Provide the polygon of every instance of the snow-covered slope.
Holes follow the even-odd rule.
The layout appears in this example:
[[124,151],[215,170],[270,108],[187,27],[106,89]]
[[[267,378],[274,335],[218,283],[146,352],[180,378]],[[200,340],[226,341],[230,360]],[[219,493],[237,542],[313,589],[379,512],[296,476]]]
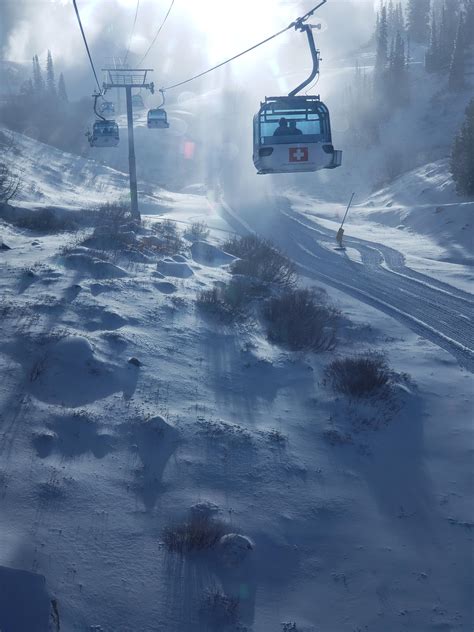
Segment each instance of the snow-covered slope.
[[[13,171],[19,174],[22,182],[14,201],[15,205],[33,208],[45,207],[77,210],[94,208],[106,202],[128,199],[128,176],[96,161],[83,158],[76,155],[67,153],[18,133],[14,133],[4,129],[0,132],[13,139],[14,148],[5,154],[4,159]],[[157,210],[163,202],[160,187],[142,184],[140,192],[143,207]]]
[[[218,250],[187,247],[168,261],[153,255],[138,262],[120,258],[99,262],[106,254],[78,245],[79,234],[40,235],[1,224],[2,237],[11,250],[0,250],[0,343],[0,582],[11,575],[18,584],[8,605],[0,611],[0,627],[8,632],[24,632],[12,606],[31,585],[37,619],[44,614],[44,575],[50,596],[55,598],[61,631],[137,632],[431,632],[435,630],[472,631],[472,604],[469,589],[473,517],[470,502],[472,375],[450,355],[383,313],[328,287],[329,294],[343,314],[337,350],[317,355],[291,352],[269,342],[259,310],[235,324],[219,322],[196,309],[198,291],[229,280],[228,257],[220,250],[224,230],[233,230],[206,196],[165,194],[159,190],[157,210],[182,223],[203,219],[213,228],[209,240]],[[42,164],[41,168],[22,156],[26,171],[46,196],[40,204],[52,204],[56,171],[64,173],[57,206],[73,208],[102,201],[99,184],[106,197],[120,195],[125,176],[84,160],[53,152],[50,164],[38,159],[50,152],[24,143]],[[337,355],[353,354],[368,349],[385,353],[395,373],[393,389],[387,397],[358,401],[334,393],[325,381],[325,367]],[[180,556],[165,549],[162,530],[191,510],[218,516],[227,531],[249,537],[245,563],[236,566],[223,543],[213,555]],[[239,601],[236,616],[209,606],[206,592],[218,590]],[[304,243],[307,251],[316,238],[308,231]],[[36,206],[33,191],[21,203]],[[86,170],[84,176],[73,173],[78,164]]]
[[399,177],[394,183],[370,196],[363,204],[366,217],[371,220],[392,227],[398,227],[403,230],[408,229],[417,234],[429,237],[450,251],[458,248],[462,259],[462,250],[466,257],[474,258],[473,240],[474,236],[474,200],[461,197],[456,194],[455,185],[449,172],[449,159],[444,159],[423,166]]

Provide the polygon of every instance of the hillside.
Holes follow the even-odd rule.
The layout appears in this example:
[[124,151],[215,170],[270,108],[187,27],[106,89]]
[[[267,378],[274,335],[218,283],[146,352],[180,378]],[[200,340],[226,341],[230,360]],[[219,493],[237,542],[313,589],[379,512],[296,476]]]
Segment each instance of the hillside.
[[[320,351],[295,351],[271,340],[264,311],[270,285],[255,294],[239,318],[227,320],[199,308],[200,292],[231,283],[234,257],[225,252],[224,242],[239,224],[211,195],[177,194],[151,187],[146,197],[147,226],[127,231],[119,238],[129,245],[117,252],[85,226],[79,231],[49,234],[0,223],[1,236],[11,250],[1,250],[0,456],[0,586],[12,581],[9,603],[0,600],[0,627],[10,632],[25,632],[19,612],[25,592],[34,596],[28,632],[45,632],[45,608],[50,605],[52,630],[93,630],[105,632],[314,632],[471,630],[472,606],[469,585],[472,519],[470,503],[471,372],[423,333],[348,293],[300,275],[299,285],[313,287],[322,304],[334,305],[340,312],[336,347]],[[52,206],[76,212],[122,195],[127,181],[122,173],[17,137],[25,187],[16,203],[29,209]],[[390,368],[389,387],[369,397],[350,397],[333,389],[325,371],[332,360],[364,352],[384,353]],[[385,219],[376,215],[424,197],[417,184],[431,177],[438,192],[427,203],[442,203],[443,180],[436,165],[410,177],[410,190],[401,182],[367,200],[375,223]],[[219,544],[203,551],[173,551],[167,529],[177,530],[186,520],[208,525]],[[206,222],[211,230],[203,245],[181,235],[174,252],[158,253],[160,222],[165,217],[185,228],[197,220]],[[281,224],[280,239],[295,233],[308,254],[317,246],[316,265],[329,250],[324,238],[300,223],[298,232]],[[471,298],[443,284],[438,294],[470,309]],[[268,211],[263,205],[245,220],[256,221]],[[277,236],[280,219],[269,225]]]

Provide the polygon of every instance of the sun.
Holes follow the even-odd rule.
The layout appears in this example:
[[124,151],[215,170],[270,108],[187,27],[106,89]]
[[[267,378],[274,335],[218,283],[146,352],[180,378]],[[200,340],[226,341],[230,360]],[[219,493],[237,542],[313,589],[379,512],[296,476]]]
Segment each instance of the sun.
[[286,25],[297,16],[297,6],[284,1],[274,0],[241,0],[237,3],[227,3],[224,12],[222,0],[187,0],[182,5],[184,13],[197,29],[206,36],[208,56],[211,62],[219,62],[225,57],[233,55],[265,38]]

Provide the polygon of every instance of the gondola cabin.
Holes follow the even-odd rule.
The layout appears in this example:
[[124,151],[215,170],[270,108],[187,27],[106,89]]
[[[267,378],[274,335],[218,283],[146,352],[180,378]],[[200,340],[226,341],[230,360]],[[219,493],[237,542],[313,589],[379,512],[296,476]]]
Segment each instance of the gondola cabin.
[[342,152],[334,149],[332,141],[329,111],[317,96],[280,96],[282,97],[266,97],[254,119],[254,143],[253,160],[259,174],[312,172],[324,169],[331,169],[340,166],[342,161]]
[[114,120],[98,120],[94,123],[92,133],[89,133],[89,142],[92,147],[114,147],[118,145],[120,140],[119,133],[119,128],[117,124]]
[[165,129],[169,128],[169,124],[167,119],[167,115],[166,111],[162,108],[156,108],[148,111],[147,120],[147,125],[149,129]]
[[145,105],[142,96],[139,94],[134,94],[136,95],[132,95],[132,106],[138,109],[144,109]]
[[108,116],[113,115],[115,112],[115,107],[113,102],[109,101],[104,101],[100,104],[99,109],[99,111],[101,115]]

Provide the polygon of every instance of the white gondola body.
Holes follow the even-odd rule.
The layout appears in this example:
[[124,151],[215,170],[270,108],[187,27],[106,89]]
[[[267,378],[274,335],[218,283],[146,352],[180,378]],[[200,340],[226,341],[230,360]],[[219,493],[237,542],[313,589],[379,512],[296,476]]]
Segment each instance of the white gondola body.
[[136,95],[132,95],[132,104],[134,108],[139,109],[144,109],[145,107],[143,99],[141,95],[139,94],[134,94]]
[[118,145],[120,140],[119,133],[119,129],[117,123],[113,120],[99,120],[94,123],[92,132],[89,136],[89,142],[92,147],[114,147]]
[[[341,165],[342,152],[335,150],[332,144],[329,111],[317,96],[295,96],[293,97],[274,97],[266,98],[254,120],[254,147],[253,160],[259,174],[314,172],[323,169],[331,169]],[[286,127],[281,127],[279,122],[283,119],[286,123]]]
[[167,115],[166,111],[162,108],[156,108],[148,111],[147,120],[147,125],[149,129],[165,129],[169,128],[169,124],[167,119]]

